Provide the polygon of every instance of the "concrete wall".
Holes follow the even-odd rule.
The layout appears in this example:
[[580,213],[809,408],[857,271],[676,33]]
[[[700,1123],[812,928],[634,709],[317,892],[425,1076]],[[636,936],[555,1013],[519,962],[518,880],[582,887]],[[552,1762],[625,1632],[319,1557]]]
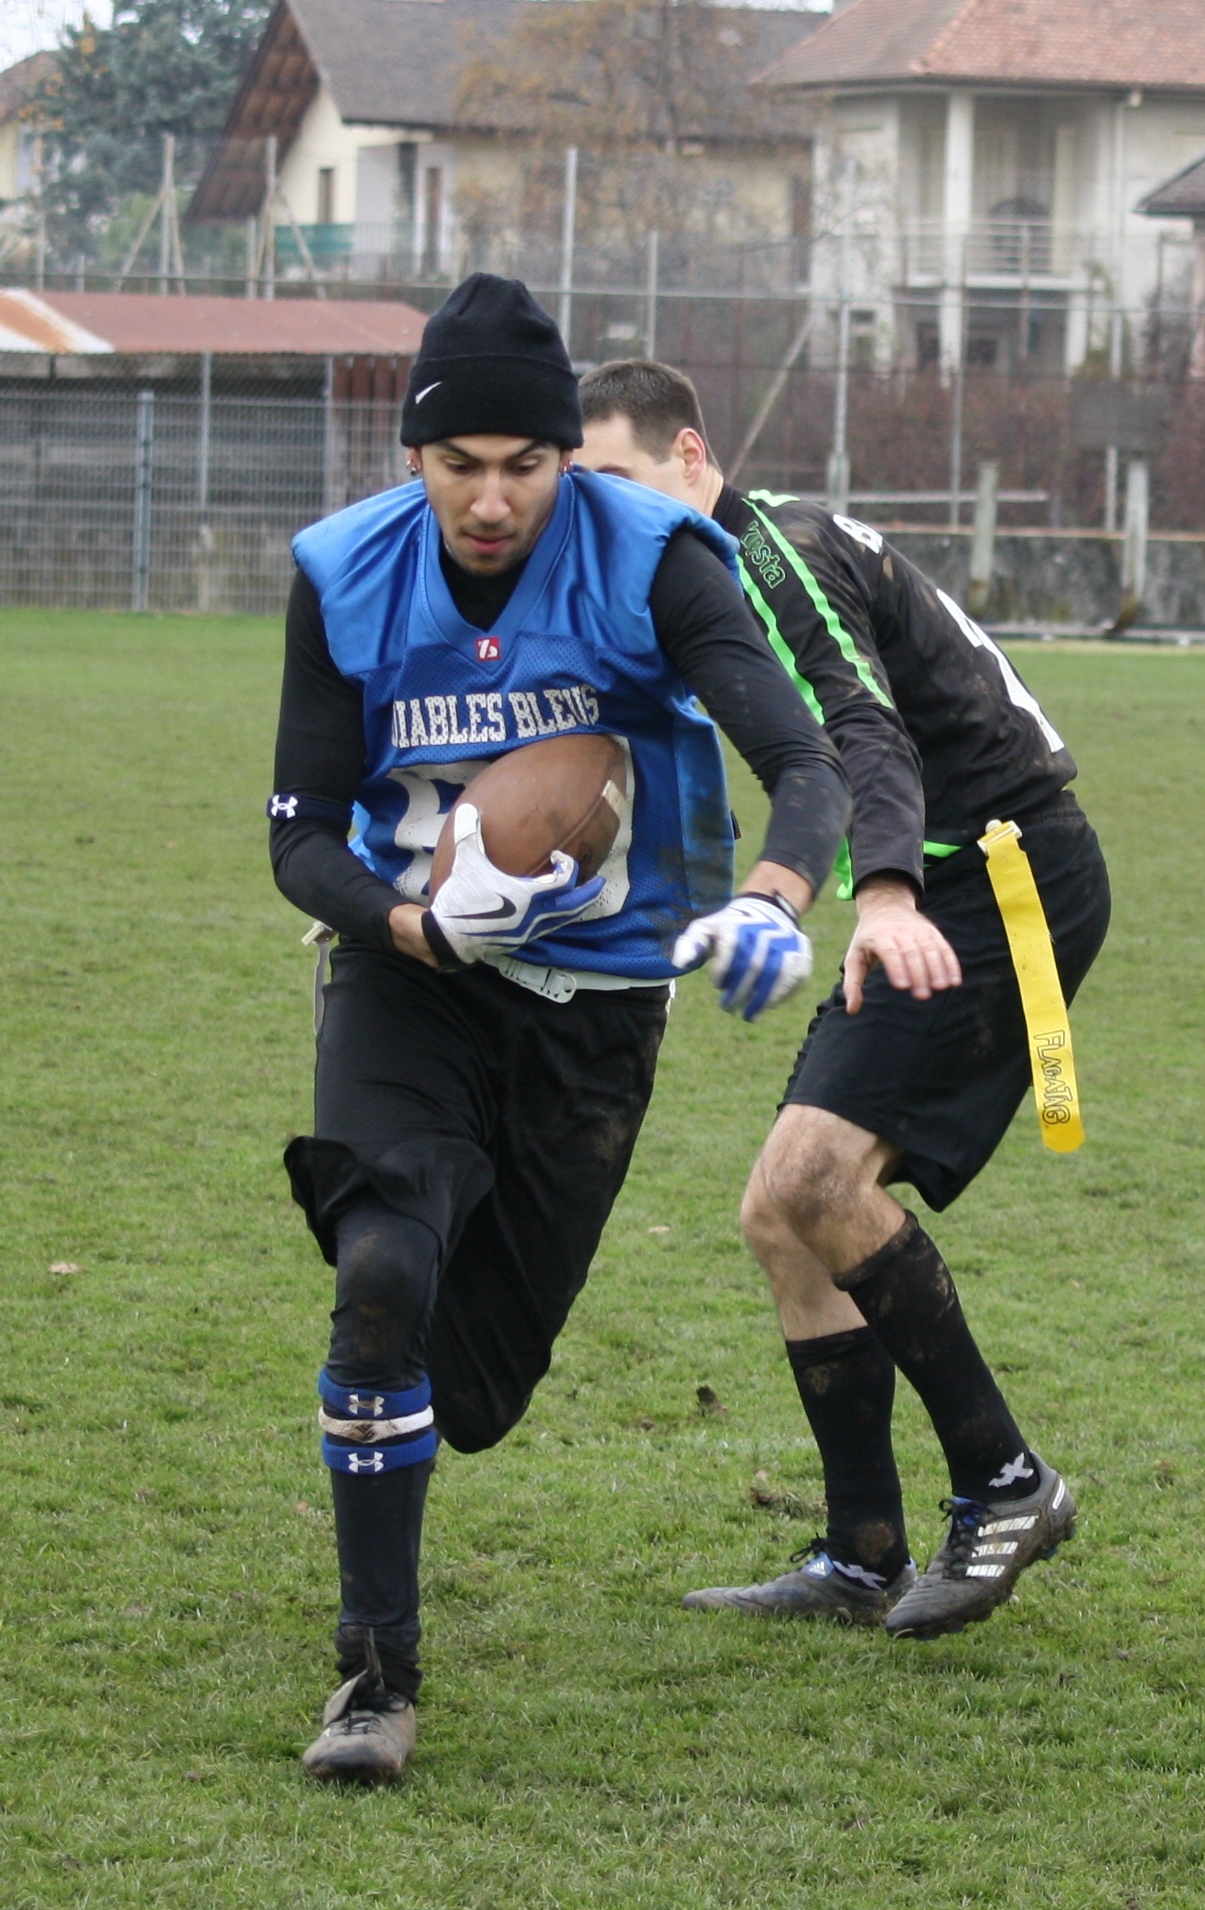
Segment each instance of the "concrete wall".
[[[992,588],[982,620],[987,623],[1043,623],[1091,626],[1110,625],[1117,616],[1121,599],[1122,538],[1093,533],[1004,532],[997,536]],[[1140,621],[1144,626],[1205,630],[1205,535],[1183,535],[1149,538],[1146,593]],[[963,531],[917,530],[887,531],[888,540],[959,601],[967,600],[972,533]]]

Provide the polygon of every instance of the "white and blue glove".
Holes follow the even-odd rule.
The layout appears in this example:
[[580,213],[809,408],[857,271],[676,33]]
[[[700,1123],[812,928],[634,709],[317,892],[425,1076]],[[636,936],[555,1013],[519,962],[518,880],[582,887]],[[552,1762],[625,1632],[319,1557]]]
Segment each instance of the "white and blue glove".
[[724,908],[691,924],[675,943],[673,964],[684,971],[707,959],[709,979],[721,992],[721,1007],[730,1012],[739,1012],[747,1022],[756,1019],[763,1011],[786,1000],[812,973],[812,948],[808,937],[799,929],[796,915],[785,898],[748,894],[735,897]]
[[460,803],[453,821],[455,852],[451,870],[422,919],[424,936],[443,966],[463,966],[490,955],[510,953],[540,936],[572,924],[589,909],[601,893],[605,880],[599,875],[579,886],[577,861],[560,850],[552,852],[553,871],[538,877],[517,877],[494,868],[484,848],[479,811],[472,804]]

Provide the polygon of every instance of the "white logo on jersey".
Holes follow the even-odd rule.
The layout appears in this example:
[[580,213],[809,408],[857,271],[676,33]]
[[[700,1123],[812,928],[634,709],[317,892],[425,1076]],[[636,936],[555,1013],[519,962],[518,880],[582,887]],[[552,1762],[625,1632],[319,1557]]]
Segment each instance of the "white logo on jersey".
[[834,514],[833,523],[850,537],[876,555],[882,551],[884,541],[881,534],[862,522],[839,514]]
[[1008,696],[1015,706],[1024,710],[1037,722],[1052,752],[1059,752],[1065,747],[1062,738],[1046,717],[1039,704],[1014,671],[1008,659],[991,638],[941,589],[936,589],[936,595],[962,632],[975,647],[984,648],[992,654],[1000,669]]
[[599,706],[596,692],[588,685],[580,684],[559,688],[507,692],[475,692],[394,700],[392,716],[392,742],[400,750],[533,739],[598,725]]

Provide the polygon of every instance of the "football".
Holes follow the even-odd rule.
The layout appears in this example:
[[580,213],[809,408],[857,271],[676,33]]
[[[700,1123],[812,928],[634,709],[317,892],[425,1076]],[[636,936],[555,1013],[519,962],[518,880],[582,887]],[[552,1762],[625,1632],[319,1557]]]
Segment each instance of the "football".
[[552,852],[560,848],[578,862],[582,881],[596,874],[616,841],[628,789],[629,758],[622,744],[612,733],[571,733],[524,745],[494,760],[471,781],[445,819],[434,854],[428,894],[434,898],[451,869],[453,856],[452,818],[462,803],[470,803],[480,811],[485,852],[496,867],[511,875],[533,876],[549,872]]

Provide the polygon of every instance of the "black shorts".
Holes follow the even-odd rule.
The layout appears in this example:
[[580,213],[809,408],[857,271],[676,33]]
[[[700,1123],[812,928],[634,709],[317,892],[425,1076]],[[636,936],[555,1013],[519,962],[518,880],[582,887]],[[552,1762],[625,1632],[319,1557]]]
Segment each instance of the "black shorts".
[[567,1003],[549,1002],[482,965],[448,976],[356,943],[334,951],[317,1054],[315,1139],[293,1142],[287,1160],[295,1192],[328,1262],[335,1264],[335,1222],[370,1194],[428,1225],[440,1241],[442,1270],[427,1354],[436,1425],[462,1451],[492,1445],[518,1420],[550,1362],[552,1347],[585,1280],[607,1217],[625,1177],[651,1092],[669,989],[581,990]]
[[[962,963],[963,983],[922,1002],[891,986],[880,966],[866,979],[862,1009],[849,1017],[840,984],[817,1010],[782,1103],[823,1107],[902,1150],[890,1179],[914,1184],[930,1207],[942,1211],[963,1191],[996,1149],[1031,1084],[1026,1030],[1015,972],[982,852],[974,842],[927,872],[923,910],[950,942]],[[1095,833],[1069,791],[1019,823],[1053,940],[1064,996],[1070,1002],[1104,941],[1111,909],[1107,870]]]

